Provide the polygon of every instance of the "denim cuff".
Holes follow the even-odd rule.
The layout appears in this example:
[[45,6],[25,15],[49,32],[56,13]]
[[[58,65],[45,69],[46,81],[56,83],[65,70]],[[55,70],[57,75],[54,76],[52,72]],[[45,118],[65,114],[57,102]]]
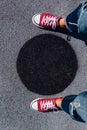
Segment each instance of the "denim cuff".
[[62,111],[63,109],[66,113],[70,114],[69,110],[69,106],[71,102],[75,99],[77,95],[71,95],[64,97],[62,101],[62,105],[61,103]]

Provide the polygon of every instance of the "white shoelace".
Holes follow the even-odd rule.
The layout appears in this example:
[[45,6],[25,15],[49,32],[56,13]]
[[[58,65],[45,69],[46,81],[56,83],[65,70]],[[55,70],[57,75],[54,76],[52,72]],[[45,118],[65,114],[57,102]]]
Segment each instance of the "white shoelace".
[[55,109],[55,105],[54,105],[52,100],[50,101],[42,101],[40,102],[41,110],[42,110]]
[[44,16],[41,23],[42,25],[51,26],[52,26],[52,29],[55,29],[56,27],[56,17],[52,16]]

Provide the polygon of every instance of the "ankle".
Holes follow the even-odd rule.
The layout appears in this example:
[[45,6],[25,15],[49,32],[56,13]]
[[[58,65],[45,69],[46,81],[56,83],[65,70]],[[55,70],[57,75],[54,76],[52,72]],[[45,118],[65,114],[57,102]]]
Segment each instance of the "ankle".
[[56,99],[56,106],[60,108],[61,108],[61,104],[62,104],[63,97],[62,97],[59,99],[60,98]]
[[59,26],[62,28],[65,28],[65,19],[63,18],[61,18],[59,22]]

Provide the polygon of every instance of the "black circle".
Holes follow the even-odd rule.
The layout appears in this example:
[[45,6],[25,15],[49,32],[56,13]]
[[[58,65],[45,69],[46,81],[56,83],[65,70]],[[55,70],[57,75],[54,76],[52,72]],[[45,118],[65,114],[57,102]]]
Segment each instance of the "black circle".
[[26,42],[24,46],[21,49],[18,56],[17,61],[17,71],[20,77],[20,78],[25,85],[30,91],[43,95],[47,95],[54,94],[58,93],[62,91],[72,82],[74,78],[78,67],[77,60],[75,53],[71,46],[63,39],[57,36],[49,34],[43,34],[33,38]]

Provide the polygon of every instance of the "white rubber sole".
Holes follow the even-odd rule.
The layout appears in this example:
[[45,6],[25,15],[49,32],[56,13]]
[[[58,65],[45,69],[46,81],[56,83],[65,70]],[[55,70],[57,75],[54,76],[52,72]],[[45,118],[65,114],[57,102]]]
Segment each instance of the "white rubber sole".
[[[37,111],[38,111],[38,107],[37,100],[42,99],[44,98],[38,98],[34,100],[30,103],[30,109]],[[36,103],[35,105],[33,104]],[[33,107],[33,105],[34,105],[34,106]],[[37,105],[37,106],[36,107],[36,105]],[[35,107],[35,108],[34,109],[34,107]]]
[[36,14],[32,17],[32,20],[33,24],[40,28],[45,28],[41,26],[35,22],[35,18],[36,16],[42,14],[40,13]]

